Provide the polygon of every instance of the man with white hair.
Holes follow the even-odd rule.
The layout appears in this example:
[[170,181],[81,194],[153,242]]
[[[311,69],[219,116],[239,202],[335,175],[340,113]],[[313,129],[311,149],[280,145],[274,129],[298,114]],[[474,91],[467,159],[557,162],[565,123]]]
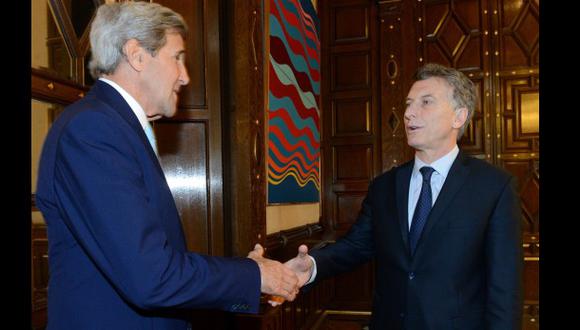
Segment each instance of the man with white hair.
[[92,51],[91,74],[98,79],[86,97],[66,108],[54,123],[46,139],[41,156],[36,201],[47,223],[49,248],[48,329],[186,329],[191,327],[187,320],[187,308],[213,308],[227,311],[257,313],[259,306],[260,292],[281,296],[293,301],[298,289],[296,275],[278,262],[263,258],[263,249],[259,246],[246,258],[213,257],[187,251],[178,211],[157,158],[156,144],[149,121],[175,115],[179,89],[190,81],[184,62],[187,26],[180,15],[161,5],[145,2],[124,2],[101,5],[91,26],[90,36]]

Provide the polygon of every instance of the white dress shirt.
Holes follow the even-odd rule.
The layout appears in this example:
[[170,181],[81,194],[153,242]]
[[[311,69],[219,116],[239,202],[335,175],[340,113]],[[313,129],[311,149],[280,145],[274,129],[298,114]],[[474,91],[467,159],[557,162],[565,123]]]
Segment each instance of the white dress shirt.
[[459,152],[458,146],[456,145],[449,153],[430,164],[425,163],[422,161],[415,155],[415,159],[410,181],[408,200],[408,229],[410,229],[412,220],[423,182],[422,175],[419,170],[425,166],[430,166],[435,170],[432,175],[430,183],[431,183],[432,197],[432,204],[433,206],[439,194],[451,167]]

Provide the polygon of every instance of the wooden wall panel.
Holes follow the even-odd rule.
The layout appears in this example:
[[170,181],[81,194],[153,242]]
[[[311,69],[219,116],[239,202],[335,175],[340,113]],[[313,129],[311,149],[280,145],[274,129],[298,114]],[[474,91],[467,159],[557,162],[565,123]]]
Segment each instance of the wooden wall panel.
[[495,123],[498,132],[492,137],[495,145],[494,162],[514,174],[518,179],[518,186],[522,208],[522,222],[524,254],[524,294],[523,329],[537,329],[539,325],[539,260],[540,256],[539,213],[539,160],[540,156],[539,143],[539,32],[539,1],[523,0],[495,0],[491,9],[493,32],[491,42],[494,52],[492,60],[494,69],[493,76]]
[[[490,147],[484,143],[488,140],[492,133],[486,132],[486,125],[487,121],[484,112],[485,107],[483,98],[480,97],[470,124],[466,129],[463,137],[460,142],[463,151],[473,155],[480,155],[483,157],[486,153],[486,147]],[[482,78],[472,78],[472,79],[476,86],[477,91],[479,95],[485,95],[485,89],[484,87],[485,83]]]
[[[375,0],[341,0],[339,1],[320,1],[319,6],[319,16],[321,20],[321,42],[322,54],[321,79],[322,139],[323,189],[323,209],[322,222],[325,226],[327,239],[335,239],[345,233],[355,221],[369,183],[380,171],[380,133],[378,83],[379,60],[376,47],[378,22]],[[372,272],[371,263],[352,272],[332,279],[332,288],[329,293],[332,302],[331,307],[343,310],[369,309],[372,295],[368,284],[372,282]]]
[[515,69],[523,67],[539,66],[537,55],[539,51],[539,1],[535,2],[521,0],[515,1],[499,0],[497,9],[499,17],[498,24],[498,29],[494,31],[494,36],[497,31],[499,37],[500,67],[504,70]]
[[372,145],[341,145],[334,148],[333,158],[334,162],[333,166],[335,170],[334,179],[336,183],[346,183],[349,181],[356,181],[361,180],[369,183],[373,176],[373,162]]
[[265,35],[264,16],[268,11],[264,7],[269,1],[253,0],[249,1],[225,1],[227,14],[226,27],[227,48],[225,49],[229,55],[224,57],[228,78],[224,81],[227,97],[224,114],[227,121],[226,131],[228,135],[224,162],[226,166],[227,181],[226,190],[226,216],[232,220],[225,223],[231,227],[226,232],[231,238],[231,254],[236,255],[246,255],[257,242],[264,243],[266,236],[266,188],[267,184],[265,158],[265,127],[266,115],[265,108],[266,92],[264,88],[267,75],[267,62],[263,57],[267,39]]
[[415,14],[415,2],[401,1],[379,2],[378,13],[380,24],[379,30],[380,86],[380,100],[381,136],[382,148],[381,152],[382,166],[382,171],[388,170],[411,159],[414,151],[407,145],[404,123],[405,100],[412,81],[411,73],[416,70],[417,64],[418,45],[424,41],[422,37],[409,39],[410,35],[415,37],[418,19]]
[[209,163],[207,145],[207,131],[205,122],[160,122],[154,123],[154,127],[158,142],[158,149],[161,156],[161,164],[165,173],[166,179],[173,194],[186,236],[188,250],[208,254],[211,250],[211,238],[212,224],[209,209],[210,194],[208,184]]
[[31,246],[32,260],[31,289],[32,293],[31,302],[31,325],[32,329],[43,329],[47,321],[47,289],[49,277],[48,258],[48,244],[46,228],[45,224],[39,225],[33,224],[31,227]]
[[364,89],[370,87],[370,61],[368,51],[366,52],[340,53],[333,56],[331,66],[333,69],[330,79],[332,83],[332,91],[336,91],[354,89]]
[[369,262],[352,271],[338,275],[334,277],[334,290],[332,294],[332,299],[326,306],[329,310],[363,311],[371,311],[374,285],[374,262]]
[[332,113],[332,120],[331,124],[333,137],[337,137],[353,135],[366,135],[371,134],[373,123],[371,119],[370,98],[350,98],[346,100],[338,99],[333,100],[331,106],[330,110]]
[[[362,190],[366,190],[369,182],[380,170],[378,128],[374,123],[378,122],[378,99],[376,95],[378,78],[376,48],[371,47],[376,40],[376,8],[371,0],[342,0],[344,1],[321,2],[319,12],[321,19],[322,77],[322,90],[328,93],[322,93],[323,130],[322,128],[323,177],[323,217],[330,225],[334,223],[339,208],[337,195],[338,191],[343,199],[351,193],[358,197],[361,191],[361,186],[365,186]],[[342,27],[348,18],[348,29]]]
[[360,192],[359,194],[352,192],[347,193],[349,194],[343,194],[337,191],[336,200],[336,210],[335,212],[336,216],[334,224],[334,229],[344,231],[349,229],[351,225],[355,222],[359,213],[360,207],[365,196],[367,192]]
[[418,17],[416,21],[418,57],[416,67],[426,63],[434,62],[457,68],[467,74],[475,82],[480,97],[480,101],[470,124],[460,142],[462,149],[473,156],[490,160],[492,159],[492,147],[491,138],[494,130],[490,125],[492,118],[488,111],[492,106],[491,90],[492,84],[490,73],[492,66],[490,60],[491,54],[489,42],[490,14],[488,0],[466,0],[462,1],[426,1],[418,5],[416,10]]
[[179,104],[180,108],[186,109],[193,108],[201,108],[203,109],[207,107],[206,92],[206,72],[205,67],[207,52],[206,46],[207,38],[204,26],[207,22],[204,16],[205,0],[182,1],[176,0],[161,0],[154,1],[170,8],[181,14],[188,25],[188,38],[186,44],[186,63],[190,80],[189,84],[185,86],[180,94]]
[[[368,40],[369,36],[369,31],[368,29],[370,16],[369,15],[369,7],[358,5],[360,6],[348,6],[338,7],[335,9],[335,13],[331,18],[331,28],[332,42],[335,44],[362,41]],[[348,21],[349,24],[343,24]]]
[[[523,76],[517,74],[517,70],[505,75],[507,77],[499,77],[499,83],[503,97],[501,105],[502,111],[501,113],[502,125],[500,133],[503,137],[501,147],[500,154],[535,152],[539,152],[539,131],[537,126],[530,128],[523,125],[522,120],[528,121],[527,114],[525,107],[534,107],[534,104],[525,104],[526,97],[539,95],[538,77],[527,72]],[[532,120],[537,124],[539,119],[536,115]],[[531,111],[539,114],[537,107]]]
[[220,54],[219,40],[220,36],[220,1],[199,0],[186,2],[175,0],[154,1],[181,13],[189,27],[189,33],[186,42],[186,63],[191,82],[180,91],[178,112],[174,117],[157,121],[154,125],[160,152],[160,160],[167,178],[176,179],[169,183],[181,213],[186,239],[190,249],[212,255],[223,255],[226,249],[223,218],[222,122]]

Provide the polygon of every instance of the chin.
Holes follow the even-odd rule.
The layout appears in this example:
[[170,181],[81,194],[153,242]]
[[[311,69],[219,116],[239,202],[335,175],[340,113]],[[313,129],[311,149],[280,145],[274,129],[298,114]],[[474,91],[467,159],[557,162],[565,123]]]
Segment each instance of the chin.
[[419,143],[413,138],[411,138],[407,137],[407,144],[412,147],[414,148],[417,147]]

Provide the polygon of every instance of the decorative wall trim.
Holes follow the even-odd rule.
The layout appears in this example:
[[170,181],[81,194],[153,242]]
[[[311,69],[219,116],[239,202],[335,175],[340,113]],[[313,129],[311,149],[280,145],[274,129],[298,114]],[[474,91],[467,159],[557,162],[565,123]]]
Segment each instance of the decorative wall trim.
[[293,243],[298,243],[303,240],[313,238],[316,233],[321,233],[323,229],[318,222],[314,224],[309,224],[301,226],[271,234],[266,237],[266,248],[270,250],[279,249],[283,248]]

